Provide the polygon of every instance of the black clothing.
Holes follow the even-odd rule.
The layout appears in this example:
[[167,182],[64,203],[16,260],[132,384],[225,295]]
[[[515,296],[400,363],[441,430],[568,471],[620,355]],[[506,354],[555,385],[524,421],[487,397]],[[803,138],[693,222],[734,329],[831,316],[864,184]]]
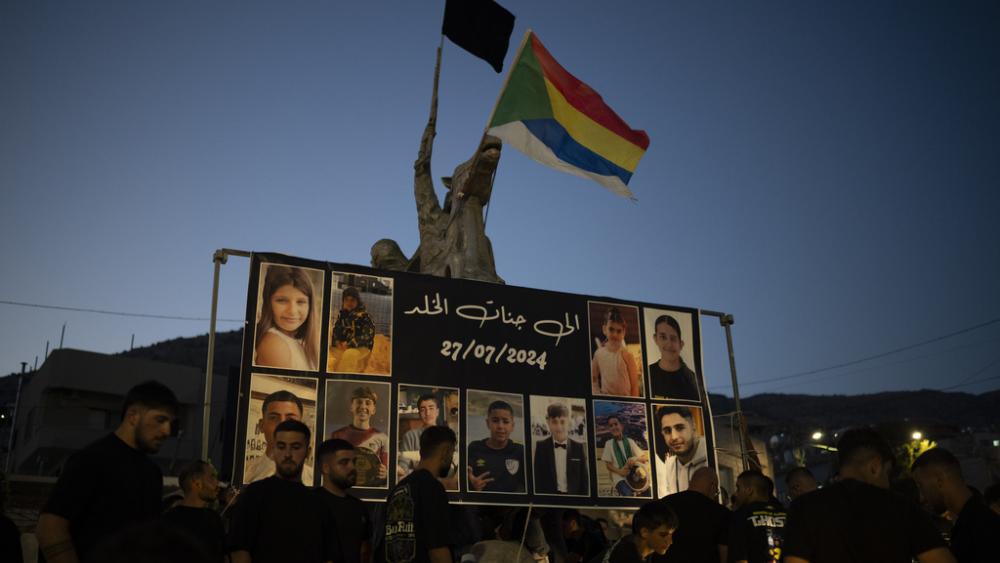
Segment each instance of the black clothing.
[[912,558],[931,549],[945,546],[944,540],[934,527],[928,515],[915,504],[894,492],[853,479],[847,479],[797,498],[791,505],[786,526],[783,554],[807,559],[812,563],[840,563],[852,561],[876,561],[880,563],[910,563]]
[[451,547],[448,498],[443,486],[427,469],[418,469],[399,482],[390,492],[386,501],[384,538],[380,543],[374,561],[424,563],[429,561],[428,551],[434,548]]
[[574,539],[567,537],[564,538],[567,553],[579,555],[581,561],[588,562],[603,553],[608,549],[608,541],[602,529],[598,523],[592,519],[583,515],[579,515],[579,525],[581,529],[581,535],[578,539]]
[[1000,556],[1000,516],[995,513],[982,501],[981,497],[973,496],[966,503],[960,512],[951,531],[951,549],[958,563],[994,563]]
[[233,507],[233,515],[227,542],[229,551],[245,550],[249,552],[254,563],[317,563],[331,560],[338,561],[340,557],[337,541],[326,507],[313,492],[299,481],[287,481],[275,475],[248,485]]
[[758,502],[751,503],[737,511],[733,516],[729,534],[728,552],[730,561],[746,560],[750,563],[780,563],[784,529],[787,517],[785,509],[777,502]]
[[339,538],[339,543],[342,554],[342,560],[346,563],[358,563],[360,559],[361,544],[369,541],[371,534],[371,520],[363,501],[350,495],[342,497],[336,495],[321,487],[314,489],[316,494],[327,508],[334,524]]
[[696,401],[700,399],[696,376],[692,370],[681,360],[681,367],[676,371],[667,371],[661,368],[657,361],[649,366],[651,393],[653,397],[690,400]]
[[23,563],[22,547],[20,538],[21,534],[16,525],[7,517],[0,513],[0,561],[12,563]]
[[[557,488],[557,483],[554,439],[550,436],[536,444],[534,459],[534,486],[536,494],[560,494]],[[565,494],[576,495],[589,495],[589,472],[587,454],[583,444],[574,440],[567,440],[566,468],[567,490]]]
[[222,561],[225,554],[225,533],[220,515],[212,509],[206,508],[200,508],[178,505],[163,513],[162,519],[166,522],[190,533],[199,541],[214,561]]
[[614,544],[610,547],[602,560],[602,563],[641,563],[643,559],[634,542],[632,535],[628,535],[621,538]]
[[483,490],[489,492],[514,492],[523,493],[525,489],[524,462],[524,446],[509,439],[504,448],[499,450],[492,449],[486,443],[488,438],[471,442],[468,448],[468,463],[472,468],[473,475],[478,476],[488,471],[493,481],[488,483]]
[[679,525],[673,536],[673,543],[664,556],[653,554],[652,561],[667,563],[681,562],[688,563],[721,563],[718,545],[728,545],[728,532],[731,514],[728,509],[699,492],[688,490],[666,496],[656,502],[666,504],[678,517]]
[[69,458],[49,498],[41,512],[61,516],[69,521],[70,532],[77,555],[81,560],[86,559],[93,548],[101,540],[130,525],[158,519],[161,510],[162,472],[144,453],[132,448],[112,433],[77,452]]

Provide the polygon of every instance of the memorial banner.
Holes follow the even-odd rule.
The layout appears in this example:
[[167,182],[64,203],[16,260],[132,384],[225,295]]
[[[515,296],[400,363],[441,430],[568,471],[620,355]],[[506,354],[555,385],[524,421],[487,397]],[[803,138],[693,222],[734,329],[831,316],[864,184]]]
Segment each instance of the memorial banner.
[[[313,432],[313,450],[331,436],[349,440],[358,450],[358,482],[352,493],[367,499],[384,499],[389,488],[417,466],[421,430],[430,425],[448,425],[459,438],[453,467],[443,482],[452,500],[475,503],[575,506],[635,506],[648,499],[687,488],[687,476],[700,466],[716,467],[712,421],[702,371],[700,316],[697,309],[564,293],[309,260],[271,253],[252,255],[237,421],[234,481],[243,485],[273,474],[274,463],[269,459],[274,426],[288,418],[303,420]],[[318,486],[323,475],[311,454],[302,480]]]

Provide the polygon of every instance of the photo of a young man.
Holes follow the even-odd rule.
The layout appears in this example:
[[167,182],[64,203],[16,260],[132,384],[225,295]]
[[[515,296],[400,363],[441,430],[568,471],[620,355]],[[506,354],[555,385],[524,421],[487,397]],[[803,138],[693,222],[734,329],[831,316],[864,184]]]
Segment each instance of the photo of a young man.
[[[297,420],[303,422],[314,432],[316,424],[316,402],[318,383],[317,378],[291,377],[261,374],[251,374],[250,392],[247,407],[248,412],[243,475],[242,484],[248,484],[274,475],[276,471],[274,431],[278,424],[286,420]],[[305,485],[312,486],[314,458],[310,455],[306,459],[302,474],[302,480]]]
[[351,373],[371,375],[391,375],[393,278],[339,272],[332,272],[329,344],[329,352],[327,362],[327,371],[333,373]]
[[389,441],[389,407],[383,406],[390,403],[390,384],[364,381],[335,380],[327,382],[325,422],[324,426],[327,439],[341,438],[355,446],[356,455],[357,487],[386,488],[388,483]]
[[317,371],[319,363],[321,319],[324,271],[264,262],[260,267],[254,346],[253,365],[304,371]]
[[[415,470],[420,460],[420,437],[427,428],[434,426],[446,426],[458,435],[459,431],[459,389],[453,388],[418,386],[400,383],[397,402],[398,406],[397,417],[398,439],[396,473],[396,482],[400,481]],[[452,465],[446,476],[440,479],[446,490],[458,491],[459,463],[458,453],[456,449]]]
[[589,468],[586,427],[586,401],[582,399],[531,395],[530,402],[532,425],[534,488],[535,494],[578,496],[590,496]]
[[588,312],[591,342],[591,386],[592,394],[629,397],[645,397],[640,368],[642,357],[639,324],[639,307],[627,305],[597,302],[588,302]]
[[658,435],[656,439],[656,462],[657,498],[687,490],[691,478],[699,468],[708,466],[708,452],[702,409],[686,405],[653,404],[654,426]]
[[649,462],[646,406],[640,403],[594,400],[595,458],[598,469],[598,497],[610,497],[651,498],[652,492]]
[[699,378],[693,370],[695,347],[685,341],[697,339],[698,335],[693,333],[692,314],[674,311],[646,308],[644,312],[644,324],[646,328],[646,343],[650,359],[660,357],[648,365],[650,396],[675,400],[701,401]]
[[504,493],[522,493],[526,491],[524,436],[524,404],[522,395],[489,391],[467,390],[467,431],[468,435],[467,452],[467,489],[471,492]]

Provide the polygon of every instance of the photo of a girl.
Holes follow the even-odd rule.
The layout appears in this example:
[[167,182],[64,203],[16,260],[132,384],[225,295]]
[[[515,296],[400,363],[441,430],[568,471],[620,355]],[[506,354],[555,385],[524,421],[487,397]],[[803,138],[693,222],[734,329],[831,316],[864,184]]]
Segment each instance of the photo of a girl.
[[306,371],[317,371],[319,363],[320,341],[320,318],[323,271],[273,264],[262,264],[260,297],[258,301],[258,319],[256,327],[254,365]]

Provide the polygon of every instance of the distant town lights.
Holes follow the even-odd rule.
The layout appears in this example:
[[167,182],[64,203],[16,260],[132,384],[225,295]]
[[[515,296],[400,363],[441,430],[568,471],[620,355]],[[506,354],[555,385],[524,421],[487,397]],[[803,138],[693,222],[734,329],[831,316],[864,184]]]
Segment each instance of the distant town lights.
[[920,440],[924,437],[923,436],[922,432],[918,431],[914,431],[911,436],[913,440]]
[[815,431],[811,436],[813,440],[817,441],[822,439],[824,435],[821,431]]

